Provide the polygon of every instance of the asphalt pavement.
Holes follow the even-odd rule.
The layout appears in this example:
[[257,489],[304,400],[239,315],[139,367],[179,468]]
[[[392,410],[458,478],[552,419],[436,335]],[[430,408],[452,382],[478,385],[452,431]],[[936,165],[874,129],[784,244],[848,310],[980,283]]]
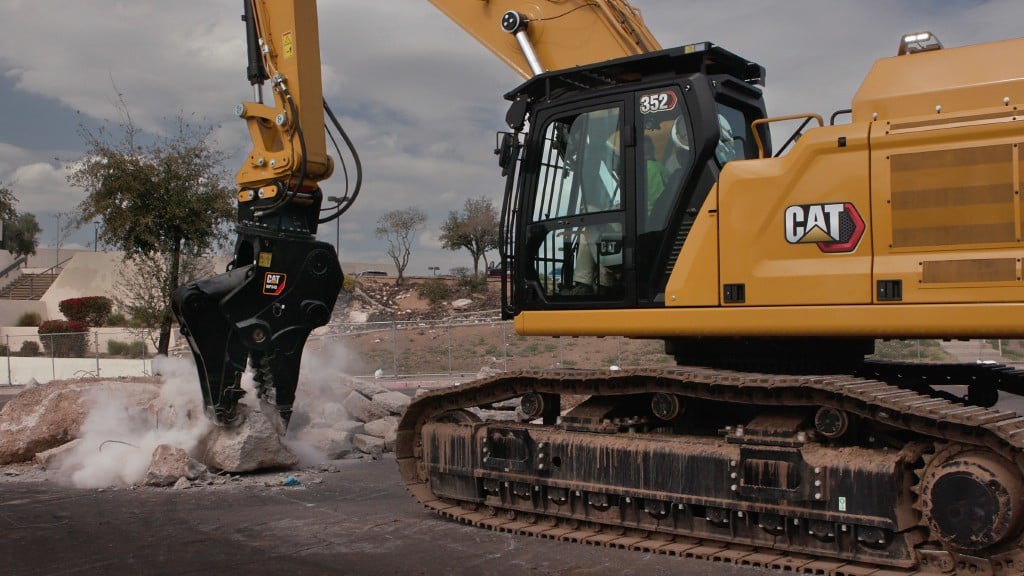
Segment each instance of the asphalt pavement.
[[[13,576],[104,575],[184,575],[213,574],[280,575],[431,575],[502,576],[568,575],[577,576],[669,575],[762,576],[772,571],[632,551],[603,548],[488,531],[441,518],[416,503],[401,484],[394,459],[386,456],[382,461],[352,460],[332,462],[329,470],[314,469],[217,480],[222,485],[202,485],[187,489],[153,488],[87,490],[64,487],[35,471],[4,478],[0,485],[0,573]],[[298,480],[299,486],[282,486],[289,474]]]

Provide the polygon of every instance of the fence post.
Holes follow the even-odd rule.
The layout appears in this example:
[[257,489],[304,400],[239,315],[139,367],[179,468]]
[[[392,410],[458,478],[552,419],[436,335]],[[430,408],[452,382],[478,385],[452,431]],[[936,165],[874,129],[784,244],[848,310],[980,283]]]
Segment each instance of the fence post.
[[99,333],[98,331],[94,333],[95,341],[94,339],[95,349],[96,373],[97,378],[99,378],[101,374],[100,370],[99,345]]
[[393,371],[396,381],[398,377],[397,344],[397,321],[392,320],[392,325],[393,359]]
[[501,329],[503,348],[503,371],[508,371],[508,347],[509,345],[507,339],[507,322],[501,321],[500,323]]
[[7,348],[7,368],[8,384],[9,386],[13,385],[11,367],[11,360],[10,337],[8,333],[5,337]]
[[52,380],[56,380],[55,361],[55,352],[56,346],[55,340],[56,334],[50,334],[51,346],[51,375]]
[[450,316],[447,320],[447,325],[446,329],[447,337],[447,344],[448,358],[449,368],[448,373],[450,377],[453,375],[453,349],[452,326],[451,320]]

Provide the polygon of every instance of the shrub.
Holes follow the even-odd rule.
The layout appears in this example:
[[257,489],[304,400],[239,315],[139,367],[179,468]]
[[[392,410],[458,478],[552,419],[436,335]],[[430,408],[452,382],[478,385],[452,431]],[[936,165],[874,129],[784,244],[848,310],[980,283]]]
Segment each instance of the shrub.
[[487,290],[487,279],[486,275],[477,274],[473,274],[468,267],[458,267],[451,270],[452,274],[456,277],[456,283],[458,287],[466,291],[470,294],[474,294],[483,292]]
[[47,353],[55,357],[85,357],[86,353],[88,334],[88,327],[85,323],[78,321],[50,320],[40,324],[38,331],[40,338]]
[[69,320],[83,323],[91,327],[103,326],[112,310],[112,304],[109,298],[101,296],[93,296],[91,297],[73,298],[64,300],[59,303],[59,310]]
[[147,351],[147,347],[145,342],[141,340],[137,340],[127,343],[114,340],[110,340],[107,344],[107,350],[110,355],[121,356],[126,356],[136,358],[144,357]]
[[117,312],[108,315],[106,320],[103,325],[105,326],[124,327],[129,325],[129,320],[123,313]]
[[359,282],[355,276],[351,275],[345,275],[343,281],[343,290],[348,293],[354,293],[356,289],[360,286]]
[[42,321],[41,315],[38,312],[30,311],[22,314],[17,321],[17,327],[38,327]]
[[447,284],[442,279],[432,278],[417,286],[417,294],[422,298],[427,299],[430,303],[435,305],[442,302],[450,297],[450,290]]
[[40,344],[34,341],[29,340],[27,341],[23,341],[19,351],[19,355],[29,357],[38,356],[40,351]]

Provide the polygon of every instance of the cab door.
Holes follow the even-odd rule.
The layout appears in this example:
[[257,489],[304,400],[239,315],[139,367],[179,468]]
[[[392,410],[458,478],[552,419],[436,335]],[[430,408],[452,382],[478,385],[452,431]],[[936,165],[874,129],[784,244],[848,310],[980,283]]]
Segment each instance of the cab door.
[[536,116],[523,165],[519,238],[518,264],[525,289],[517,292],[521,309],[608,308],[635,305],[636,295],[629,277],[633,269],[634,221],[627,216],[634,211],[634,167],[636,134],[629,116],[631,112],[624,99],[610,99],[581,106],[554,108]]

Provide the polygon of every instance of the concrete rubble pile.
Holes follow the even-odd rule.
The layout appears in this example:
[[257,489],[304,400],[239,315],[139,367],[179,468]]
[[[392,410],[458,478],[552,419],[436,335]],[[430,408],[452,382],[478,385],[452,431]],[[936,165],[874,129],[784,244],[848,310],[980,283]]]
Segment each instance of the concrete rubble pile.
[[159,394],[159,384],[122,380],[82,380],[57,382],[28,388],[6,404],[0,414],[0,465],[32,460],[36,455],[64,445],[80,436],[81,428],[93,406],[90,395],[101,389],[124,400],[141,412],[148,412]]
[[297,441],[306,443],[329,459],[349,457],[355,454],[364,454],[378,457],[384,452],[393,452],[399,419],[411,401],[410,397],[402,392],[390,391],[371,381],[343,377],[339,385],[341,402],[320,402],[300,397],[296,404],[296,415],[292,418],[291,428]]
[[[398,420],[411,400],[405,393],[388,391],[374,383],[344,377],[340,382],[331,382],[335,401],[310,399],[303,402],[302,386],[288,435],[280,436],[281,422],[272,407],[242,404],[243,418],[238,426],[228,428],[209,425],[198,406],[167,406],[161,394],[162,384],[152,379],[137,381],[127,379],[58,381],[26,389],[0,409],[0,465],[32,461],[45,470],[60,471],[63,464],[85,460],[103,451],[126,450],[145,451],[149,465],[133,472],[125,484],[172,486],[206,478],[209,470],[234,473],[293,468],[301,462],[296,453],[303,454],[304,464],[312,464],[303,449],[312,449],[319,461],[367,455],[375,458],[394,449]],[[112,399],[122,404],[121,412],[133,423],[132,431],[107,433],[99,444],[83,444],[84,427],[93,410],[110,405]],[[173,441],[146,445],[142,437],[183,417],[201,434],[182,448]]]

